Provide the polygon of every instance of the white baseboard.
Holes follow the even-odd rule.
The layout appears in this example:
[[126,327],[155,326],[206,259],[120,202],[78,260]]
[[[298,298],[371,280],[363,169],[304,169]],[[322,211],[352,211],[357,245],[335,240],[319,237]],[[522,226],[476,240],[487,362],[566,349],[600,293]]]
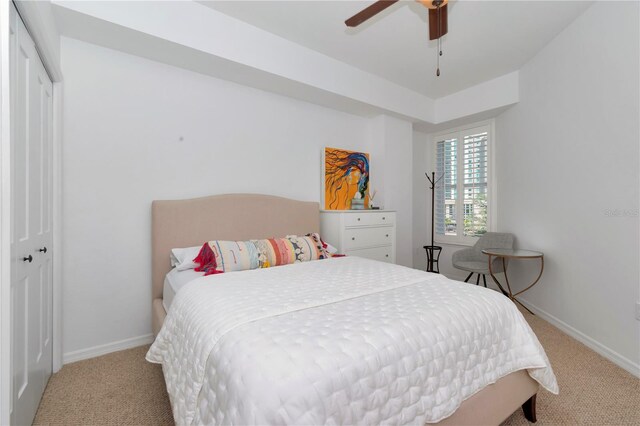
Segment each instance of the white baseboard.
[[538,316],[599,354],[627,371],[637,377],[640,377],[640,364],[633,361],[623,356],[571,326],[561,320],[521,298],[518,300]]
[[[519,300],[538,316],[599,354],[637,377],[640,377],[640,364],[625,357],[590,337],[566,323],[545,311],[532,304],[520,297]],[[463,281],[466,277],[455,274],[448,274],[447,277],[454,280]],[[498,290],[492,281],[487,280],[491,288]]]
[[140,336],[126,339],[110,343],[79,350],[66,353],[63,354],[63,364],[66,364],[99,356],[114,352],[152,343],[154,339],[153,334]]

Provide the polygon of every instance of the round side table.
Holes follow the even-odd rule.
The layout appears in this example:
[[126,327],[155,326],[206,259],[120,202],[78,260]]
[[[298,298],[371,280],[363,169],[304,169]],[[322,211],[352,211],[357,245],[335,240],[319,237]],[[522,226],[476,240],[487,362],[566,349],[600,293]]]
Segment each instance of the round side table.
[[[544,269],[544,256],[541,252],[529,250],[511,249],[489,249],[491,248],[481,250],[484,254],[488,255],[489,269],[490,274],[493,280],[498,286],[503,293],[513,301],[519,304],[532,314],[534,314],[530,310],[519,301],[516,297],[533,287],[540,279]],[[512,292],[507,274],[507,268],[506,259],[540,259],[540,271],[536,279],[530,284],[522,290],[515,293]],[[492,269],[492,257],[501,258],[507,289],[506,291],[496,277]]]

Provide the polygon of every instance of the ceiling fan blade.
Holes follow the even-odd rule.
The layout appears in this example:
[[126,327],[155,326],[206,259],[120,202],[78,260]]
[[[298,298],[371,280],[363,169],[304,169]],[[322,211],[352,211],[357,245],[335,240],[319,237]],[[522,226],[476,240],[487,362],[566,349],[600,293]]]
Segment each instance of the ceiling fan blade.
[[444,35],[448,32],[448,17],[447,15],[448,5],[444,5],[439,9],[440,15],[440,25],[438,25],[438,9],[429,9],[429,39],[432,40],[437,39]]
[[349,27],[355,27],[381,12],[394,4],[398,2],[398,0],[381,0],[376,2],[371,5],[345,21],[345,24]]

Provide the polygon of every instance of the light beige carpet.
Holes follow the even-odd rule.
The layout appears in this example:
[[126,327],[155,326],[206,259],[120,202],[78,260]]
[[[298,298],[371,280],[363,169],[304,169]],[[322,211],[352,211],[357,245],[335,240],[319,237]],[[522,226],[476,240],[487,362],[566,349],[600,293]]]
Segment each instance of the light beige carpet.
[[[49,382],[35,420],[36,425],[156,425],[173,424],[172,415],[160,366],[147,363],[144,359],[147,347],[140,347],[64,366]],[[558,397],[541,390],[538,396],[538,424],[547,425],[574,424],[587,425],[640,425],[640,380],[600,356],[539,318],[526,314],[525,316],[545,348],[557,376],[561,393]],[[508,425],[522,425],[529,424],[519,409],[503,424]]]

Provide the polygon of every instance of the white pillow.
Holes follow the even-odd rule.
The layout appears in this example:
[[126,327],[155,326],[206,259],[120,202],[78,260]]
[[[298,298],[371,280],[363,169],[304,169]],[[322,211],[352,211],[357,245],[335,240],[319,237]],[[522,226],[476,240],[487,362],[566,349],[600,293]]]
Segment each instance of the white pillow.
[[201,249],[200,245],[195,247],[181,248],[175,248],[171,250],[170,258],[171,260],[171,266],[176,268],[177,271],[183,271],[191,269],[195,269],[199,265],[192,260],[197,257]]
[[328,253],[333,255],[334,254],[338,252],[337,248],[336,248],[330,244],[325,241],[324,242],[327,246],[325,249]]

